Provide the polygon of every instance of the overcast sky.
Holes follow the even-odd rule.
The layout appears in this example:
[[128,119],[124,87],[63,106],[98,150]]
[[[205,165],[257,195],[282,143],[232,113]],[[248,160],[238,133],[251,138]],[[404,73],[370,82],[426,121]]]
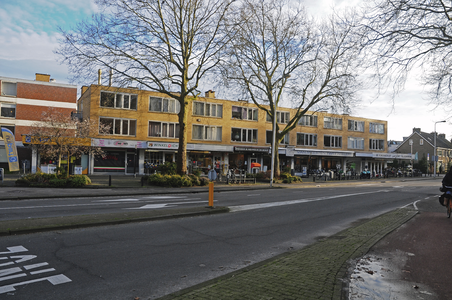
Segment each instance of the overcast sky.
[[[61,83],[70,83],[67,67],[58,63],[58,58],[53,52],[58,44],[58,26],[69,29],[82,19],[90,18],[91,14],[97,10],[93,0],[0,0],[0,64],[0,76],[34,80],[36,73],[50,74],[52,78]],[[362,102],[361,107],[355,109],[352,114],[354,116],[384,120],[388,121],[388,140],[399,140],[410,135],[414,127],[419,127],[426,132],[433,132],[435,121],[447,120],[447,123],[437,124],[437,132],[446,134],[447,138],[451,139],[452,127],[450,117],[438,107],[435,111],[434,106],[430,105],[423,88],[414,74],[408,82],[404,91],[396,97],[394,108],[389,96],[379,98],[371,103],[372,92],[367,91],[362,93]],[[360,2],[357,0],[305,0],[309,14],[323,15],[330,12],[330,7],[340,8]]]

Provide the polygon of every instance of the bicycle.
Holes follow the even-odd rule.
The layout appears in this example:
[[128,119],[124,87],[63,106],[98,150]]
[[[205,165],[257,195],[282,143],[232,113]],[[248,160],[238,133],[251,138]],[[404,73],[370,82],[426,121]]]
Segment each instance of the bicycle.
[[440,189],[441,192],[444,192],[444,194],[440,196],[440,204],[443,204],[441,205],[446,206],[447,212],[447,216],[449,219],[452,213],[452,186],[442,186]]

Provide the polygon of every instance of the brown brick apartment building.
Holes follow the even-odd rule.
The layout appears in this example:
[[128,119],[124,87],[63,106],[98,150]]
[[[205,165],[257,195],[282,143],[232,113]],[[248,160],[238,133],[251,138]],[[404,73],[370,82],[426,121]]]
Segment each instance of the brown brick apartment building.
[[[31,149],[23,147],[22,140],[22,135],[27,134],[32,124],[40,120],[42,113],[50,108],[53,108],[69,115],[76,111],[77,91],[77,87],[73,85],[58,83],[51,79],[50,75],[35,73],[35,80],[31,80],[3,77],[0,76],[0,127],[6,127],[12,131],[15,135],[16,144],[18,151],[21,169],[23,167],[23,163],[27,161],[27,167],[32,165],[32,171],[36,171],[38,156],[36,152],[32,153]],[[3,142],[0,142],[0,166],[7,168],[7,160]]]

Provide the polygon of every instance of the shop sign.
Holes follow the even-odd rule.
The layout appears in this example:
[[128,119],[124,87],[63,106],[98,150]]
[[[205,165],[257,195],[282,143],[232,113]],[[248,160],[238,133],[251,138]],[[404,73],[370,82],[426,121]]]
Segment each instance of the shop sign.
[[179,146],[179,144],[177,143],[171,143],[153,142],[148,142],[147,144],[147,148],[160,149],[172,149],[177,150]]
[[395,159],[414,159],[415,157],[415,155],[414,154],[410,154],[392,153],[373,153],[372,157],[375,158]]
[[353,152],[348,152],[328,151],[315,151],[299,150],[295,150],[294,153],[296,155],[301,155],[320,156],[326,156],[345,157],[353,157]]
[[103,147],[124,148],[136,148],[140,149],[143,148],[147,148],[147,142],[138,141],[124,140],[104,139],[92,139],[92,143],[91,141],[92,146],[99,147]]
[[257,148],[251,147],[241,147],[237,146],[233,149],[237,152],[258,152],[269,153],[270,148],[268,147]]

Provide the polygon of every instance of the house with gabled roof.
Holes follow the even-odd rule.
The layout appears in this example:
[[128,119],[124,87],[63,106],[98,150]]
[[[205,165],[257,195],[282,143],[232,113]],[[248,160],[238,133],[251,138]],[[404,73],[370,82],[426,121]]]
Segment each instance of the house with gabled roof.
[[[435,143],[434,138],[435,132],[430,133],[422,132],[420,128],[413,128],[412,134],[404,139],[404,141],[398,146],[394,152],[399,153],[408,153],[415,154],[415,162],[421,159],[425,156],[430,166],[429,172],[433,172],[434,147]],[[437,164],[437,173],[443,173],[447,171],[452,163],[452,145],[451,141],[447,140],[445,134],[437,133],[436,142],[436,146],[438,159]]]

